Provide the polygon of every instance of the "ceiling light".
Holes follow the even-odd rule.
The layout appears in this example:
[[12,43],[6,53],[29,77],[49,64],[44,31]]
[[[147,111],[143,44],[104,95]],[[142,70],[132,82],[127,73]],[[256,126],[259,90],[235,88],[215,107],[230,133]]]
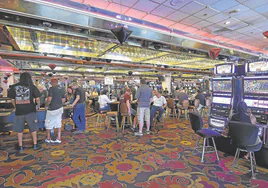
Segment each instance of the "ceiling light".
[[230,21],[226,21],[227,22],[223,23],[227,25],[231,23]]

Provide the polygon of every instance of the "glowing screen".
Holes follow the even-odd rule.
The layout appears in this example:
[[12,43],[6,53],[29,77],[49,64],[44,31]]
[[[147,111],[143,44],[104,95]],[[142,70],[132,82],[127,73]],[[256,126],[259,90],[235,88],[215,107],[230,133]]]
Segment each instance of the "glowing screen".
[[249,68],[249,72],[268,72],[268,62],[260,61],[262,62],[253,62],[249,63],[248,68]]
[[231,98],[221,97],[213,97],[212,101],[213,103],[226,104],[231,104]]
[[215,79],[212,84],[213,84],[212,88],[214,92],[232,92],[232,81],[230,80],[219,80],[215,81]]
[[268,94],[268,80],[256,80],[258,79],[254,80],[253,79],[247,80],[245,78],[244,83],[244,92],[247,93],[265,94]]
[[216,73],[219,74],[228,74],[233,73],[232,67],[234,66],[231,64],[227,64],[225,65],[221,65],[216,67]]
[[268,108],[268,101],[262,100],[248,99],[244,99],[244,101],[247,105],[247,106],[251,107],[264,108]]

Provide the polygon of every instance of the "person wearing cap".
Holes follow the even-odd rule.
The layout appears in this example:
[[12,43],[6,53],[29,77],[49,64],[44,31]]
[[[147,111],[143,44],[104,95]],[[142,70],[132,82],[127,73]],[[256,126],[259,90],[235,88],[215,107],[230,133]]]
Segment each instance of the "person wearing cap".
[[[51,81],[52,88],[51,86],[48,91],[48,95],[45,108],[46,108],[47,112],[46,114],[45,127],[47,131],[47,139],[44,141],[47,143],[61,143],[61,132],[62,118],[63,108],[63,104],[65,101],[65,94],[63,90],[58,86],[58,79],[52,78]],[[55,141],[51,140],[50,133],[52,129],[53,129],[56,128],[58,129],[57,139]]]
[[86,106],[85,101],[86,101],[85,92],[83,88],[79,86],[78,87],[78,83],[74,83],[73,82],[72,87],[74,90],[74,101],[71,105],[74,109],[74,113],[72,119],[78,130],[73,132],[75,134],[77,134],[84,133],[86,128],[86,123],[85,110]]

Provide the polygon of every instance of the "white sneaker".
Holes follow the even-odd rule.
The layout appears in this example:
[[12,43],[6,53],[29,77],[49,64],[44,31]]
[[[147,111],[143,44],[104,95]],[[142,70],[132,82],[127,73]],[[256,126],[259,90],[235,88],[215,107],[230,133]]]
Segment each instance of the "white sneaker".
[[135,132],[134,135],[137,136],[143,136],[143,133],[137,132]]
[[53,143],[55,143],[60,144],[61,142],[62,141],[57,139],[54,141],[50,141]]
[[46,139],[45,142],[47,143],[49,143],[54,142],[50,139]]

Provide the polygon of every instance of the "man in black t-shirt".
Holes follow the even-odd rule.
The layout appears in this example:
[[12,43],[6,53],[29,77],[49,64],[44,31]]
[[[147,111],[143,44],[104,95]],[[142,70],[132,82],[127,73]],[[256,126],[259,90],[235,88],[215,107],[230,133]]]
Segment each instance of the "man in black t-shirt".
[[[23,150],[22,141],[23,137],[24,125],[26,121],[29,128],[32,135],[34,147],[32,148],[35,150],[39,149],[39,146],[37,146],[37,138],[38,122],[36,114],[36,108],[39,109],[40,107],[40,100],[39,98],[41,95],[39,91],[35,85],[34,87],[31,77],[29,73],[26,72],[21,74],[20,78],[20,82],[11,86],[10,92],[9,95],[12,100],[13,105],[15,108],[15,115],[16,115],[13,127],[13,131],[18,133],[18,139],[19,151],[22,152]],[[34,102],[34,98],[37,104],[37,108]]]
[[72,118],[74,122],[78,129],[78,130],[74,132],[74,134],[78,134],[86,132],[85,131],[86,126],[85,109],[86,106],[85,101],[85,92],[83,88],[82,87],[78,87],[76,83],[74,86],[73,84],[73,89],[75,89],[74,94],[74,102],[72,103],[72,107],[74,107],[74,113]]
[[[47,113],[46,114],[45,126],[47,131],[47,139],[44,141],[47,143],[61,143],[61,130],[62,120],[63,106],[63,102],[65,102],[65,94],[62,89],[58,86],[58,79],[51,79],[51,83],[52,87],[48,89],[48,96],[46,104]],[[59,129],[58,130],[58,135],[56,140],[54,141],[51,140],[50,135],[50,131],[55,128]]]

